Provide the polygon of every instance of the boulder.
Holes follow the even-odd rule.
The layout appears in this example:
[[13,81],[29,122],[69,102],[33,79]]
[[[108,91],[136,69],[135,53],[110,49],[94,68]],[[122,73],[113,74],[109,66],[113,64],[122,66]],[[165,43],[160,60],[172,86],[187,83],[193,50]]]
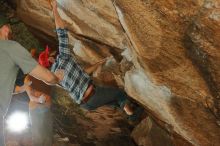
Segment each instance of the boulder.
[[[217,0],[197,0],[193,1],[189,0],[182,1],[176,0],[170,0],[166,1],[160,0],[149,0],[145,1],[141,0],[118,0],[114,1],[106,0],[58,0],[60,14],[67,24],[70,38],[71,48],[79,61],[82,65],[94,63],[106,57],[110,58],[103,67],[104,73],[108,74],[108,82],[113,82],[124,89],[129,95],[146,108],[151,118],[169,133],[175,133],[192,145],[201,146],[218,145],[220,142],[220,128],[218,124],[220,116],[220,104],[219,100],[220,88],[220,53],[219,48],[220,26],[220,2]],[[33,30],[34,34],[46,42],[49,41],[54,45],[56,36],[53,30],[54,26],[52,15],[48,1],[44,0],[17,0],[17,12],[21,19]]]

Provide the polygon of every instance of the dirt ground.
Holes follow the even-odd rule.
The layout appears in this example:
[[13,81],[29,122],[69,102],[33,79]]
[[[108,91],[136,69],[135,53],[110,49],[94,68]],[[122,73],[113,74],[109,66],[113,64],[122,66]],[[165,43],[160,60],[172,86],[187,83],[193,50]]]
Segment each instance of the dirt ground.
[[56,90],[55,97],[52,109],[54,116],[54,129],[56,133],[63,137],[68,137],[69,141],[75,145],[86,146],[135,146],[135,145],[130,137],[131,130],[133,129],[133,126],[129,124],[127,119],[125,113],[124,113],[118,109],[113,109],[115,108],[105,106],[98,109],[92,112],[84,111],[77,106],[69,97],[66,92],[59,88],[54,89]]

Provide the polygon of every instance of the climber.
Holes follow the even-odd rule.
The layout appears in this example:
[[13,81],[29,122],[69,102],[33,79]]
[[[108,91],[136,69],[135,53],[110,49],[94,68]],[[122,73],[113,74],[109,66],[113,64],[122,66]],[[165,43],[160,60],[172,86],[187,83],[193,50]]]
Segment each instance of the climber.
[[117,88],[109,87],[102,87],[94,84],[91,79],[89,75],[84,71],[76,61],[76,59],[71,56],[71,53],[69,48],[68,47],[68,37],[67,30],[65,27],[64,21],[61,18],[58,12],[57,8],[57,4],[56,0],[54,0],[49,4],[51,4],[52,10],[54,16],[57,35],[58,35],[59,45],[59,53],[56,59],[51,68],[51,72],[56,72],[57,69],[63,69],[64,73],[64,77],[60,76],[60,77],[64,79],[61,81],[60,85],[69,92],[71,97],[75,100],[76,103],[80,104],[81,107],[88,110],[93,110],[101,106],[106,105],[111,105],[116,104],[120,107],[123,108],[128,115],[132,115],[133,113],[132,109],[127,103],[127,96],[125,92]]
[[[45,82],[49,84],[55,84],[59,83],[59,79],[52,73],[48,70],[37,63],[25,49],[18,43],[14,41],[10,40],[12,32],[9,22],[9,20],[5,17],[1,15],[0,18],[0,52],[1,50],[0,57],[0,90],[0,145],[3,146],[5,145],[4,138],[4,118],[7,112],[8,107],[10,103],[15,82],[19,67],[26,74],[28,74]],[[62,75],[62,72],[58,71],[59,72],[56,72],[58,76]]]

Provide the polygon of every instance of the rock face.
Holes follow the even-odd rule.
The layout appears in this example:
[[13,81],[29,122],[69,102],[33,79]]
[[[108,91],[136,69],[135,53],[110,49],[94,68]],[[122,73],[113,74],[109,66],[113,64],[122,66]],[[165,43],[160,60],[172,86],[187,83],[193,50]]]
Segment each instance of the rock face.
[[[61,15],[66,22],[69,30],[72,49],[74,53],[82,64],[89,64],[94,63],[105,57],[110,57],[103,68],[104,71],[100,73],[100,80],[111,85],[117,85],[125,88],[128,94],[145,107],[155,121],[171,135],[178,135],[187,141],[192,145],[200,146],[219,145],[220,141],[220,128],[218,124],[220,117],[220,43],[220,4],[219,0],[184,0],[186,1],[172,0],[165,1],[161,0],[111,0],[58,0],[59,4],[59,11]],[[54,27],[52,16],[47,0],[17,0],[17,12],[20,17],[33,31],[39,37],[47,41],[52,40],[57,37],[53,31]],[[175,146],[175,136],[172,140]]]
[[[149,117],[148,117],[142,121],[133,131],[131,135],[137,144],[141,146],[179,146],[187,146],[191,145],[191,144],[185,141],[180,137],[176,136],[174,136],[162,128],[157,124],[156,124],[154,120],[153,120]],[[174,138],[175,138],[175,140],[171,140]]]

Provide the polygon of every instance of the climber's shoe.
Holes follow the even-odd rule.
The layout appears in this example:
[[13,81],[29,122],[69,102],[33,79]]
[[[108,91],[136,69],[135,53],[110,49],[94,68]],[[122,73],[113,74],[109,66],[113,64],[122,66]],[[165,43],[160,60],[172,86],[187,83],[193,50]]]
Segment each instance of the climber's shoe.
[[137,107],[136,108],[133,113],[133,114],[128,116],[128,120],[131,122],[136,122],[140,120],[141,120],[141,118],[144,112],[144,108],[139,106]]

